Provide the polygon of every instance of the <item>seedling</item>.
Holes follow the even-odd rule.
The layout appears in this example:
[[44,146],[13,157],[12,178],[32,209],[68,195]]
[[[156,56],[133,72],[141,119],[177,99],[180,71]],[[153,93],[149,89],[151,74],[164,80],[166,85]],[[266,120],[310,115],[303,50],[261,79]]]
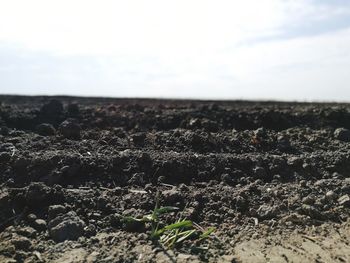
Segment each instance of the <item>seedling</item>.
[[151,214],[145,215],[140,218],[132,217],[133,216],[124,217],[123,219],[125,223],[135,222],[140,222],[146,225],[150,225],[151,229],[150,235],[151,239],[159,241],[162,245],[168,248],[172,248],[176,245],[180,244],[187,240],[191,239],[201,241],[209,238],[211,234],[215,231],[215,228],[211,227],[205,230],[197,224],[185,218],[182,218],[181,213],[178,219],[174,223],[168,224],[164,224],[160,217],[165,214],[173,212],[178,212],[180,208],[169,206],[159,207],[159,199],[157,194],[156,204],[155,208]]

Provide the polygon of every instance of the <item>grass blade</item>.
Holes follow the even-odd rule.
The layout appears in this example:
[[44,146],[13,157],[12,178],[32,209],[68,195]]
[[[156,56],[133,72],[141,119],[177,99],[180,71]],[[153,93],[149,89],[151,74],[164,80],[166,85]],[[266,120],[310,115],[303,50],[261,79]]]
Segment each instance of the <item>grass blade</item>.
[[178,235],[183,235],[183,236],[179,238],[176,242],[176,243],[180,243],[182,242],[194,234],[196,231],[195,229],[191,229],[193,230],[189,230],[181,233]]
[[184,220],[173,224],[168,225],[163,228],[166,230],[170,230],[182,228],[189,228],[193,226],[192,221],[188,220]]
[[200,238],[200,240],[208,238],[215,230],[215,229],[214,227],[210,227],[210,228],[201,234],[199,238]]

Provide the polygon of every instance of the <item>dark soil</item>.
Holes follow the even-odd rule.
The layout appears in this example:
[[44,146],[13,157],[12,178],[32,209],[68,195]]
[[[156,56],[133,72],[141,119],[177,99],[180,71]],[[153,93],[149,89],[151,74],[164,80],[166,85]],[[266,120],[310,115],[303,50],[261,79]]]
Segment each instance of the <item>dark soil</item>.
[[[0,262],[268,262],[350,262],[350,104],[321,104],[231,101],[226,102],[52,97],[34,97],[0,96]],[[125,225],[121,219],[124,215],[140,216],[151,212],[155,205],[157,192],[160,193],[160,204],[179,207],[187,218],[206,228],[212,226],[216,227],[215,236],[203,241],[190,240],[169,251],[149,238],[149,230],[142,225]]]

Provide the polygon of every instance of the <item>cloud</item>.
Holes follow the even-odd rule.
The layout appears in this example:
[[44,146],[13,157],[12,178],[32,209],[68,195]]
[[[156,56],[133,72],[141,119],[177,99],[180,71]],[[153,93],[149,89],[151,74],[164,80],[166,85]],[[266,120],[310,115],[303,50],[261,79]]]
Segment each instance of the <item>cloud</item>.
[[[350,66],[348,47],[350,43],[350,3],[339,1],[292,0],[232,1],[228,0],[214,1],[198,0],[186,1],[142,0],[118,1],[64,0],[55,2],[40,0],[27,1],[13,0],[0,2],[0,75],[1,93],[60,94],[147,97],[245,98],[306,99],[350,99],[350,92],[345,87],[350,80],[346,73]],[[333,93],[337,84],[338,94]]]

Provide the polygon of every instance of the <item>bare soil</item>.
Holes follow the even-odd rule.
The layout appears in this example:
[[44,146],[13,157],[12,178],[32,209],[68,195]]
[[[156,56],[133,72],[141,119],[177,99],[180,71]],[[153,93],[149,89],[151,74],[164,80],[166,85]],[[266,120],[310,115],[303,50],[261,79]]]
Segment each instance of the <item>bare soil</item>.
[[[0,96],[0,262],[350,262],[350,104],[328,104],[228,101],[192,101],[94,98]],[[138,216],[150,213],[155,206],[157,192],[161,204],[179,207],[187,218],[205,228],[213,226],[217,231],[205,241],[189,240],[171,249],[163,247],[149,236],[149,230],[141,225],[127,225],[121,219],[127,215]],[[172,220],[177,214],[169,214],[165,220]]]

